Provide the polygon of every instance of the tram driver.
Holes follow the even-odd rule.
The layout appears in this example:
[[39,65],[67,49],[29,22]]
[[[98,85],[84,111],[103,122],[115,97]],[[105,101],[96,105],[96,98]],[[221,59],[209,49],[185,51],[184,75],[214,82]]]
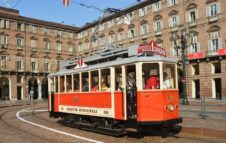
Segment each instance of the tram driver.
[[151,75],[147,80],[146,84],[145,89],[159,89],[160,85],[159,81],[159,77],[156,72],[156,74],[153,74],[150,70]]

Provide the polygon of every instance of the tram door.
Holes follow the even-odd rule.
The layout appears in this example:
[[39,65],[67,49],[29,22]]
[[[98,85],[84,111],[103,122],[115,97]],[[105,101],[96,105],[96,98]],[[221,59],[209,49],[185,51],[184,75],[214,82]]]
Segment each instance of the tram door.
[[126,96],[127,100],[126,98],[127,104],[127,115],[128,119],[135,119],[137,116],[137,95],[136,78],[136,72],[135,72],[136,70],[135,65],[130,65],[126,66]]

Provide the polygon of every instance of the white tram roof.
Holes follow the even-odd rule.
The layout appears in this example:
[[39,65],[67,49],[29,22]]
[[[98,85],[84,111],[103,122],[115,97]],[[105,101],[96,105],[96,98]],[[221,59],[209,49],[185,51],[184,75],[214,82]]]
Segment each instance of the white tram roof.
[[[159,62],[176,63],[178,62],[177,58],[164,57],[159,55],[146,56],[142,55],[140,56],[135,54],[134,51],[134,47],[136,46],[132,46],[127,49],[125,48],[120,48],[114,49],[116,48],[110,49],[102,50],[102,52],[99,52],[91,56],[87,57],[83,59],[85,63],[88,62],[96,61],[100,60],[104,60],[107,62],[103,62],[89,65],[88,63],[87,66],[87,67],[80,68],[76,68],[78,59],[77,59],[70,61],[63,61],[60,66],[61,67],[59,71],[54,73],[50,73],[48,76],[48,77],[59,76],[77,73],[82,72],[92,71],[95,70],[102,69],[110,67],[116,67],[122,65],[127,65],[138,62],[149,62],[154,63]],[[118,57],[114,60],[108,61],[108,58],[113,56],[114,56]],[[127,54],[127,57],[125,57],[121,58],[120,55],[124,55]],[[70,67],[70,66],[74,68],[69,69],[66,67]]]

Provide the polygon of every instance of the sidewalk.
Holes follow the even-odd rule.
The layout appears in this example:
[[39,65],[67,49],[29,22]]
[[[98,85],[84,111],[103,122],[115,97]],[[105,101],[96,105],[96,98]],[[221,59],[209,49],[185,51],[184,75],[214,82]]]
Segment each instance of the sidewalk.
[[[12,106],[16,106],[29,105],[31,104],[31,101],[29,100],[24,100],[12,101],[0,100],[0,108],[3,108]],[[34,100],[33,103],[34,104],[40,103],[47,102],[47,100]]]

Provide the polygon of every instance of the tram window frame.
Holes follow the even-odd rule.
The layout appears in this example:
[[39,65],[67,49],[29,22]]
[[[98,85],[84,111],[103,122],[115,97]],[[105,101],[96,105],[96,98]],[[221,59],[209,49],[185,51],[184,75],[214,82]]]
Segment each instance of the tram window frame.
[[[85,72],[81,73],[82,75],[81,86],[82,84],[82,92],[89,92],[89,72]],[[87,74],[87,75],[86,76],[86,74]]]
[[56,76],[54,81],[55,83],[54,82],[55,86],[54,88],[56,93],[60,92],[59,91],[58,78],[59,80],[58,76]]
[[114,90],[117,91],[121,91],[123,89],[122,84],[122,67],[115,67],[115,85]]
[[73,86],[73,91],[76,92],[80,92],[80,83],[81,85],[80,80],[80,75],[78,72],[77,74],[73,74],[73,84],[72,82]]
[[72,92],[72,75],[66,75],[66,92]]
[[60,78],[59,77],[60,82],[59,80],[60,86],[59,84],[60,90],[59,88],[59,93],[64,93],[65,91],[65,76],[59,76]]
[[[100,73],[101,79],[100,77],[101,81],[101,85],[100,90],[103,92],[109,92],[111,89],[111,73],[110,68],[105,68],[107,69],[102,69],[100,70],[101,74]],[[106,87],[103,87],[104,86]]]
[[55,89],[54,84],[54,76],[53,78],[49,78],[48,80],[49,86],[48,84],[49,88],[49,93],[55,92],[55,91],[54,87]]
[[89,77],[91,77],[91,81],[90,85],[92,93],[93,92],[98,92],[99,90],[99,82],[100,84],[99,77],[99,71],[97,70],[92,71],[90,72],[91,76]]
[[[176,79],[176,69],[177,71],[176,66],[177,65],[168,63],[163,63],[163,80],[162,85],[163,89],[175,89],[177,88]],[[171,70],[170,73],[168,69],[169,65],[171,69],[169,70]],[[165,69],[167,68],[164,66],[168,66],[167,69],[168,67],[167,72]]]
[[[142,89],[145,90],[159,90],[161,89],[160,72],[160,64],[158,63],[150,63],[146,62],[148,63],[142,63]],[[146,83],[150,82],[149,83],[149,84]],[[143,70],[145,69],[146,71]],[[152,84],[154,85],[149,85]],[[150,86],[152,87],[149,87]]]

